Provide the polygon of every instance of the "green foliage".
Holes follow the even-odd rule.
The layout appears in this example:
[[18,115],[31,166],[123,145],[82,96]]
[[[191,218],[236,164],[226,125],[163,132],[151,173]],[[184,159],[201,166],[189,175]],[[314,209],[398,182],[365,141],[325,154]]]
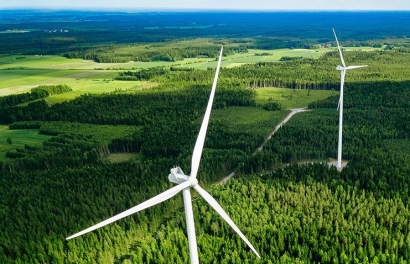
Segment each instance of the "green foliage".
[[[294,91],[307,89],[306,97],[312,96],[316,98],[306,99],[306,103],[312,102],[319,99],[312,90],[338,90],[340,85],[340,77],[337,71],[334,70],[335,65],[340,64],[338,52],[328,52],[318,60],[305,58],[297,58],[293,60],[282,62],[260,62],[252,64],[246,64],[239,67],[221,69],[219,79],[219,83],[244,87],[259,88],[274,87],[282,87],[294,89]],[[366,52],[358,51],[345,52],[345,60],[352,64],[369,64],[367,68],[349,72],[345,84],[361,82],[355,85],[362,87],[368,86],[370,82],[381,82],[386,85],[395,86],[394,82],[399,82],[406,81],[403,76],[407,75],[406,69],[409,67],[410,55],[406,53],[383,51]],[[121,72],[117,78],[121,79],[142,80],[149,80],[158,82],[189,83],[203,83],[213,79],[214,69],[203,70],[195,69],[174,70],[174,69],[155,68],[148,70]],[[292,99],[293,95],[286,93],[287,98],[278,98],[286,104],[286,99]],[[256,92],[263,95],[273,90],[262,90]]]
[[273,108],[277,108],[278,103],[282,107],[288,109],[301,107],[305,107],[314,102],[325,99],[333,95],[339,94],[338,92],[327,90],[310,90],[309,88],[307,92],[305,89],[293,89],[273,87],[268,87],[262,88],[255,89],[256,94],[255,101],[258,104],[262,105],[262,107],[269,108],[271,104]]
[[[238,174],[257,172],[264,174],[261,178],[242,178],[223,187],[216,187],[211,191],[264,257],[260,262],[345,262],[353,259],[362,262],[384,259],[394,262],[409,259],[408,232],[408,199],[410,164],[407,155],[395,154],[393,143],[398,140],[407,142],[409,137],[408,82],[350,82],[346,84],[345,101],[345,140],[343,157],[350,160],[348,165],[341,173],[326,164],[293,165],[277,170],[282,163],[328,159],[335,156],[338,118],[336,96],[310,105],[311,111],[297,114],[277,131],[260,152],[252,155],[255,148],[283,117],[287,111],[268,111],[254,103],[255,91],[234,84],[228,85],[226,79],[218,88],[199,175],[201,183],[213,182],[236,169]],[[52,263],[66,258],[68,262],[98,262],[130,259],[141,262],[165,262],[170,259],[179,264],[189,260],[182,203],[179,198],[61,246],[65,236],[132,206],[168,188],[169,183],[160,176],[175,164],[180,165],[185,172],[189,172],[192,150],[209,94],[209,85],[202,84],[212,79],[211,69],[183,88],[176,88],[177,81],[161,85],[158,88],[133,94],[84,95],[73,101],[45,107],[36,114],[42,117],[29,122],[31,115],[21,106],[19,115],[24,122],[14,124],[21,128],[41,125],[41,132],[55,136],[40,147],[29,146],[9,153],[15,163],[2,163],[2,190],[2,229],[5,239],[0,241],[5,263],[17,261],[28,262],[43,261]],[[204,201],[199,199],[194,202],[199,248],[201,261],[205,263],[253,262],[258,261]],[[101,163],[100,157],[111,152],[139,151],[138,159],[118,164]],[[24,225],[30,238],[18,232]],[[42,239],[37,243],[29,243],[34,236]],[[16,210],[9,210],[11,204],[17,205]],[[36,256],[31,252],[44,252]]]
[[396,153],[400,155],[404,155],[408,157],[410,157],[410,141],[406,139],[386,139],[384,140],[383,141],[385,146],[392,152]]
[[289,61],[303,58],[301,57],[294,57],[285,56],[281,57],[279,61]]
[[[410,34],[406,24],[408,16],[405,12],[393,14],[382,14],[368,13],[358,16],[353,12],[346,12],[334,15],[326,12],[317,13],[263,12],[246,12],[242,13],[232,12],[207,12],[203,13],[189,12],[168,13],[164,12],[159,15],[150,12],[144,13],[112,12],[101,11],[97,12],[70,11],[45,13],[40,11],[15,10],[11,13],[7,10],[2,10],[0,21],[2,38],[0,45],[0,54],[17,54],[13,57],[21,59],[29,54],[64,54],[76,56],[81,55],[88,59],[92,59],[97,55],[104,59],[123,59],[144,52],[133,48],[137,46],[147,47],[146,54],[154,46],[164,47],[163,54],[169,54],[173,58],[172,50],[181,50],[182,56],[185,46],[176,46],[172,41],[179,40],[189,40],[200,37],[200,40],[190,44],[199,55],[207,50],[208,46],[217,45],[231,45],[238,49],[254,48],[263,49],[286,48],[309,48],[314,49],[320,46],[328,44],[333,40],[330,28],[337,23],[344,27],[340,22],[347,23],[346,27],[353,25],[345,34],[344,43],[359,47],[378,45],[383,41],[394,47],[398,47],[407,45],[405,36]],[[382,21],[386,22],[382,25],[378,24],[378,31],[373,30],[375,26],[371,21]],[[78,17],[84,17],[88,20],[86,24]],[[117,51],[118,46],[122,47]]]
[[286,110],[276,111],[269,111],[256,107],[231,107],[223,109],[216,109],[212,114],[212,118],[210,122],[207,138],[205,146],[209,148],[218,149],[239,149],[245,152],[249,155],[262,143],[264,139],[272,130],[288,113]]
[[[144,62],[155,61],[160,61],[171,62],[180,61],[187,58],[213,58],[217,57],[219,53],[220,45],[216,44],[212,45],[205,45],[202,42],[201,46],[193,46],[188,44],[190,43],[181,42],[180,46],[188,45],[190,46],[181,48],[177,47],[166,47],[169,46],[173,46],[174,42],[160,45],[159,44],[148,46],[142,45],[131,48],[116,47],[114,46],[103,49],[99,48],[91,49],[84,51],[80,51],[65,53],[64,56],[68,58],[80,58],[88,60],[91,59],[99,63],[122,63],[132,61]],[[231,55],[236,51],[241,49],[228,47],[224,49],[224,56]]]
[[31,89],[31,93],[36,93],[40,94],[45,93],[45,95],[44,97],[57,94],[73,91],[72,90],[68,85],[62,84],[58,84],[60,85],[42,85]]
[[[366,259],[372,261],[382,257],[394,262],[409,259],[408,250],[409,246],[408,233],[409,227],[407,219],[410,211],[400,198],[387,199],[374,197],[372,193],[349,186],[343,187],[343,182],[334,168],[328,168],[326,164],[316,164],[304,166],[294,166],[273,172],[263,177],[243,178],[238,181],[233,181],[224,186],[213,190],[212,194],[222,203],[223,207],[233,211],[232,216],[239,224],[262,255],[261,263],[282,262],[285,258],[290,263],[295,263],[299,261],[311,263],[336,262],[343,262],[355,259],[360,263],[365,262]],[[232,257],[239,253],[242,262],[247,261],[256,262],[246,248],[225,240],[225,243],[218,242],[224,252],[217,251],[220,260],[226,257],[223,252]],[[201,217],[201,228],[208,230],[208,236],[212,235],[212,225]],[[220,228],[218,236],[230,231],[220,218],[216,216],[215,220],[225,228]],[[202,201],[197,206],[198,211],[202,206],[207,207],[206,202]],[[332,184],[335,180],[339,184]]]
[[20,104],[28,102],[47,97],[49,95],[43,90],[41,90],[33,88],[31,92],[20,94],[11,95],[0,97],[0,109],[2,110],[11,107],[16,106]]
[[[145,91],[134,94],[120,94],[84,95],[75,100],[42,108],[37,108],[36,117],[37,121],[24,121],[12,124],[12,128],[40,128],[40,133],[55,136],[40,147],[33,148],[28,146],[6,153],[7,157],[13,159],[11,163],[14,169],[31,169],[52,168],[58,166],[74,166],[99,162],[100,158],[112,152],[140,152],[144,158],[169,157],[186,157],[191,154],[191,148],[195,141],[197,131],[201,121],[201,116],[207,102],[210,89],[202,84],[178,90],[161,88],[155,90]],[[238,150],[249,153],[263,140],[264,134],[255,135],[256,128],[262,126],[253,124],[248,124],[249,129],[254,126],[249,133],[235,132],[233,127],[222,128],[217,124],[214,129],[211,123],[211,130],[220,131],[212,135],[208,143],[209,148],[221,149],[221,142],[226,142],[224,137],[216,136],[223,133],[233,139],[230,143],[234,152]],[[216,109],[234,106],[254,106],[253,95],[252,90],[219,87],[214,105]],[[20,115],[16,118],[12,109],[1,113],[4,120],[12,120],[13,116],[17,120],[28,120],[35,119],[30,111],[32,103],[25,107],[18,107]],[[274,119],[264,124],[264,131],[268,130],[278,119]],[[275,115],[265,112],[263,117],[257,120],[266,120]],[[237,164],[236,157],[232,164]],[[61,120],[58,122],[49,122],[54,120]],[[232,166],[226,164],[225,168]]]
[[[409,83],[406,78],[410,59],[406,50],[390,45],[389,50],[374,52],[345,51],[345,59],[349,64],[369,64],[368,68],[349,72],[346,79],[343,158],[350,160],[348,165],[340,172],[324,163],[336,155],[338,115],[336,108],[338,99],[339,77],[334,68],[339,62],[338,52],[330,52],[319,59],[293,58],[277,63],[264,62],[222,69],[198,177],[205,188],[235,170],[237,177],[225,185],[213,186],[210,191],[263,256],[259,261],[206,202],[193,193],[193,202],[201,263],[406,263],[410,259],[409,192],[410,188],[409,115]],[[168,170],[176,164],[189,174],[192,150],[207,102],[214,69],[200,70],[174,66],[122,73],[120,77],[161,82],[157,88],[127,94],[118,92],[98,95],[84,95],[72,101],[49,106],[44,100],[26,99],[32,96],[42,97],[60,90],[56,88],[36,88],[21,101],[12,98],[0,112],[1,123],[13,123],[10,127],[0,126],[1,143],[12,137],[12,148],[19,143],[18,131],[26,141],[14,150],[7,149],[7,160],[0,161],[0,263],[187,263],[189,259],[183,204],[180,196],[72,241],[65,241],[65,237],[144,201],[172,186],[166,179]],[[69,33],[65,37],[35,32],[30,33],[38,45],[29,51],[45,50],[49,53],[62,52],[94,59],[111,61],[134,58],[130,47],[106,44],[113,40],[123,42],[167,40],[186,35],[183,28],[132,29],[132,36],[123,33],[130,23],[119,24],[117,31],[80,31]],[[179,42],[158,43],[135,55],[142,59],[162,59],[171,60],[192,52],[191,56],[215,57],[216,46],[235,44],[230,47],[234,52],[246,52],[247,48],[280,47],[290,46],[315,48],[318,42],[286,38],[259,37],[253,40],[238,39],[220,40],[188,49],[174,49]],[[280,107],[289,107],[270,94],[277,86],[290,88],[285,95],[303,93],[311,111],[297,114],[277,131],[262,150],[252,154],[287,112]],[[113,165],[102,158],[111,153],[127,153],[136,158]],[[27,141],[31,128],[51,137],[42,144]],[[33,43],[17,42],[20,36],[5,36],[0,46],[18,43],[15,50],[24,49]],[[189,29],[194,33],[202,30],[225,30],[219,26],[203,28],[199,25]],[[91,40],[105,44],[98,49],[86,43]],[[12,76],[22,74],[13,70],[8,70]],[[56,77],[55,72],[37,70]],[[322,89],[326,89],[318,99],[315,95]],[[256,27],[251,30],[253,35],[261,29]],[[244,27],[236,27],[244,35]],[[29,56],[20,56],[19,63]]]
[[[44,85],[32,88],[30,93],[26,93],[1,97],[0,98],[0,111],[2,112],[2,116],[0,118],[0,123],[10,123],[18,121],[29,120],[37,120],[41,119],[41,118],[38,112],[44,111],[46,104],[44,100],[36,101],[37,100],[42,99],[54,94],[58,94],[66,92],[72,91],[72,89],[66,85]],[[29,103],[27,107],[23,106],[18,106],[25,103]]]
[[5,161],[6,153],[13,150],[17,148],[24,148],[25,144],[33,146],[37,145],[41,145],[43,141],[47,140],[51,137],[39,134],[39,129],[26,129],[22,130],[10,128],[0,131],[0,162]]
[[0,116],[0,123],[7,124],[14,123],[12,122],[26,121],[41,120],[44,112],[48,107],[47,103],[43,99],[41,100],[27,103],[27,106],[20,106],[6,107],[1,109]]
[[268,111],[276,111],[281,109],[282,108],[281,105],[277,102],[269,102],[267,103],[263,105],[262,104],[262,108]]
[[129,71],[125,72],[120,72],[116,78],[118,80],[139,80],[137,81],[145,80],[149,80],[153,78],[155,76],[159,76],[164,74],[169,71],[162,68],[151,68],[147,69],[143,69],[139,71],[133,72]]
[[[77,123],[59,122],[41,122],[39,129],[39,134],[53,136],[53,137],[46,141],[40,146],[35,147],[27,145],[23,145],[24,147],[6,153],[6,157],[13,159],[8,161],[9,167],[19,170],[51,168],[63,166],[75,166],[83,164],[97,163],[101,157],[107,155],[111,152],[138,152],[141,147],[141,140],[139,134],[140,128],[133,126],[123,126],[93,125]],[[11,127],[17,127],[21,129],[33,128],[33,123],[28,122],[14,123]],[[27,130],[22,130],[23,133]]]

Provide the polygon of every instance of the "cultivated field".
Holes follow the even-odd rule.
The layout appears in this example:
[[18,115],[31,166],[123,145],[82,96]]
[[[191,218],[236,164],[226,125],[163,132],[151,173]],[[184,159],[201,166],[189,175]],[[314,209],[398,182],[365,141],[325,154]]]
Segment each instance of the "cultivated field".
[[[83,93],[95,93],[110,92],[116,90],[141,89],[151,87],[155,85],[147,83],[124,81],[112,81],[119,71],[155,67],[171,66],[190,67],[202,69],[206,69],[209,67],[215,67],[215,60],[208,58],[192,58],[174,62],[138,62],[116,63],[98,63],[89,60],[73,59],[69,59],[60,56],[46,55],[16,55],[14,56],[0,56],[0,96],[29,91],[32,88],[41,85],[47,85],[66,84],[71,87],[74,91],[70,93],[49,98],[49,102],[59,102],[67,99],[71,99]],[[248,53],[239,53],[229,56],[223,58],[222,67],[237,67],[246,63],[267,62],[279,61],[281,57],[285,56],[292,57],[301,57],[318,58],[324,53],[331,50],[336,50],[333,48],[323,48],[321,49],[288,49],[266,50],[258,50],[250,49]],[[117,49],[116,52],[131,52],[133,47]],[[375,50],[372,48],[359,48],[362,50]],[[344,48],[347,49],[359,49],[357,48]]]

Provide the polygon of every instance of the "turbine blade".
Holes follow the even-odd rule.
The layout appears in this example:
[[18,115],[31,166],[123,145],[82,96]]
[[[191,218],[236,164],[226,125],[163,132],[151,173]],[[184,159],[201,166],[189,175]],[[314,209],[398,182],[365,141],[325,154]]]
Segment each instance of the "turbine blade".
[[227,214],[214,198],[207,192],[197,184],[193,187],[219,214],[231,227],[242,239],[251,249],[254,253],[254,254],[260,258],[260,256],[256,250],[241,231],[239,229],[233,221]]
[[157,204],[169,199],[174,196],[179,192],[184,189],[190,186],[192,184],[188,181],[186,181],[174,187],[140,204],[125,211],[106,220],[88,228],[71,236],[66,238],[68,240],[82,235],[119,220],[120,219],[133,214],[140,211]]
[[213,83],[212,88],[207,107],[205,113],[204,117],[196,142],[193,153],[192,160],[190,177],[196,178],[202,154],[202,152],[206,135],[208,125],[211,111],[215,92],[221,62],[223,50],[223,46],[220,51],[219,58]]
[[340,55],[341,60],[343,67],[346,67],[342,53],[337,37],[334,29],[332,28],[337,44]]
[[350,66],[346,67],[346,70],[360,68],[366,67],[369,65],[362,65],[360,66]]

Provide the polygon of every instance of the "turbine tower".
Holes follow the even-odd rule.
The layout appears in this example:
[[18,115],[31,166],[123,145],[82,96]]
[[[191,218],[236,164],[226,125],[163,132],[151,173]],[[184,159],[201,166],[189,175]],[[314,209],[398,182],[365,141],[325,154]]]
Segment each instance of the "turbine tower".
[[106,220],[88,228],[67,238],[67,240],[77,237],[92,231],[135,213],[160,203],[169,199],[181,191],[183,192],[183,196],[187,227],[187,231],[191,263],[195,264],[199,263],[193,214],[191,194],[191,188],[195,189],[231,227],[260,259],[259,254],[245,236],[214,198],[198,184],[198,180],[196,178],[202,154],[206,134],[213,102],[221,61],[223,50],[222,46],[220,52],[215,75],[209,100],[199,134],[197,138],[192,157],[191,172],[189,176],[184,174],[180,167],[172,168],[168,178],[172,182],[178,184],[164,192],[140,204],[125,211]]
[[332,29],[335,37],[340,55],[342,66],[338,65],[335,69],[341,71],[340,97],[338,105],[339,115],[339,129],[338,146],[337,169],[342,169],[341,158],[342,160],[342,136],[343,114],[343,93],[344,83],[345,77],[347,70],[365,67],[367,67],[367,65],[355,66],[346,66],[342,53],[336,34],[334,29]]

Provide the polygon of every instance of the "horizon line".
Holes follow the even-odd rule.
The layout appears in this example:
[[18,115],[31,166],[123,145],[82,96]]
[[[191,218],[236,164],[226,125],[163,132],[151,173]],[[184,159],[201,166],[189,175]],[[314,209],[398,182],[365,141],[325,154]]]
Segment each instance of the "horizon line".
[[247,9],[211,8],[142,8],[120,7],[122,8],[114,7],[32,7],[29,6],[25,7],[6,7],[1,10],[0,11],[27,10],[44,11],[99,11],[122,12],[126,12],[130,13],[135,12],[196,12],[200,11],[205,12],[260,12],[264,13],[275,12],[410,12],[410,9],[402,10],[404,9]]

